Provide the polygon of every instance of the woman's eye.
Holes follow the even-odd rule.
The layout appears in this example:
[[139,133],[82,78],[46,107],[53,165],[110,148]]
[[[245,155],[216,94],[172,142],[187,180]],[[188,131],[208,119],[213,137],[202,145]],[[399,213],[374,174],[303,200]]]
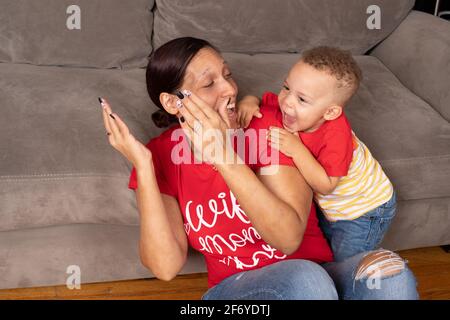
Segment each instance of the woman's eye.
[[232,78],[232,73],[230,73],[224,76],[226,77],[224,78],[228,79]]
[[307,101],[301,97],[298,97],[299,100],[304,103],[305,102]]
[[207,85],[204,86],[204,88],[208,88],[213,86],[214,82],[213,80],[212,82],[211,82]]
[[287,90],[288,91],[289,91],[289,87],[285,85],[283,85],[283,89]]

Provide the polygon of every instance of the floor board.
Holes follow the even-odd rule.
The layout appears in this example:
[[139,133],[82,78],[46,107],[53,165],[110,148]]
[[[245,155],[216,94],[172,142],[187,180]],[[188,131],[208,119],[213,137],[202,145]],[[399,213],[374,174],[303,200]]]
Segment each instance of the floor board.
[[[82,284],[80,290],[70,290],[64,286],[56,286],[0,290],[0,299],[107,299],[163,300],[195,300],[200,299],[207,288],[207,277],[205,273],[179,276],[170,282],[166,282],[155,279],[145,279],[109,282]],[[418,288],[421,299],[432,300],[450,300],[450,254],[438,247],[402,251],[398,252],[402,257],[409,261],[409,265],[417,277],[418,283]]]

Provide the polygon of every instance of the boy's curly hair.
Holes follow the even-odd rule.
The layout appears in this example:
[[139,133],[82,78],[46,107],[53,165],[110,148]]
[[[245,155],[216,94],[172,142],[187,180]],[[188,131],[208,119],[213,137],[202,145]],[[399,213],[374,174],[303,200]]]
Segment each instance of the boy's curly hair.
[[320,46],[304,51],[301,60],[305,63],[313,67],[318,70],[327,72],[337,80],[337,87],[346,89],[343,96],[345,103],[352,97],[357,90],[362,79],[362,72],[352,55],[350,51],[343,50],[335,47]]

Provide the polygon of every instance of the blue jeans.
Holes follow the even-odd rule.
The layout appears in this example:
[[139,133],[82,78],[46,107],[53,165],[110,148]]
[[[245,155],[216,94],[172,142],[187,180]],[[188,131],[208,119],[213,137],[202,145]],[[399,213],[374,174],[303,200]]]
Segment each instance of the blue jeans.
[[210,289],[203,295],[202,299],[207,300],[333,300],[339,299],[360,300],[368,299],[373,300],[413,300],[418,299],[415,277],[405,263],[403,270],[391,276],[382,277],[377,285],[373,285],[369,276],[356,280],[357,271],[366,253],[362,253],[340,262],[332,262],[321,265],[307,260],[284,260],[255,270],[245,271],[232,275]]
[[318,208],[318,216],[321,228],[329,242],[333,252],[335,261],[341,261],[362,252],[373,250],[378,248],[396,213],[396,195],[394,193],[390,200],[378,207],[368,212],[362,216],[354,220],[340,220],[335,222],[331,222],[327,220],[322,212]]

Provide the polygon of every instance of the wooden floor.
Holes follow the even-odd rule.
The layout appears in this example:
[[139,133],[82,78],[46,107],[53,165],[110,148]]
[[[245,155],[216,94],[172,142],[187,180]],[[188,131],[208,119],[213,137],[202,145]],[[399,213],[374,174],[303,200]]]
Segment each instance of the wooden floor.
[[[165,282],[154,279],[146,279],[88,284],[82,284],[80,290],[70,290],[63,286],[57,286],[0,290],[0,299],[140,299],[174,299],[200,299],[207,288],[207,279],[206,274],[181,275],[169,282]],[[402,257],[409,261],[409,265],[417,277],[421,299],[439,299],[450,300],[450,253],[446,253],[441,247],[428,248],[403,251],[398,252]]]

